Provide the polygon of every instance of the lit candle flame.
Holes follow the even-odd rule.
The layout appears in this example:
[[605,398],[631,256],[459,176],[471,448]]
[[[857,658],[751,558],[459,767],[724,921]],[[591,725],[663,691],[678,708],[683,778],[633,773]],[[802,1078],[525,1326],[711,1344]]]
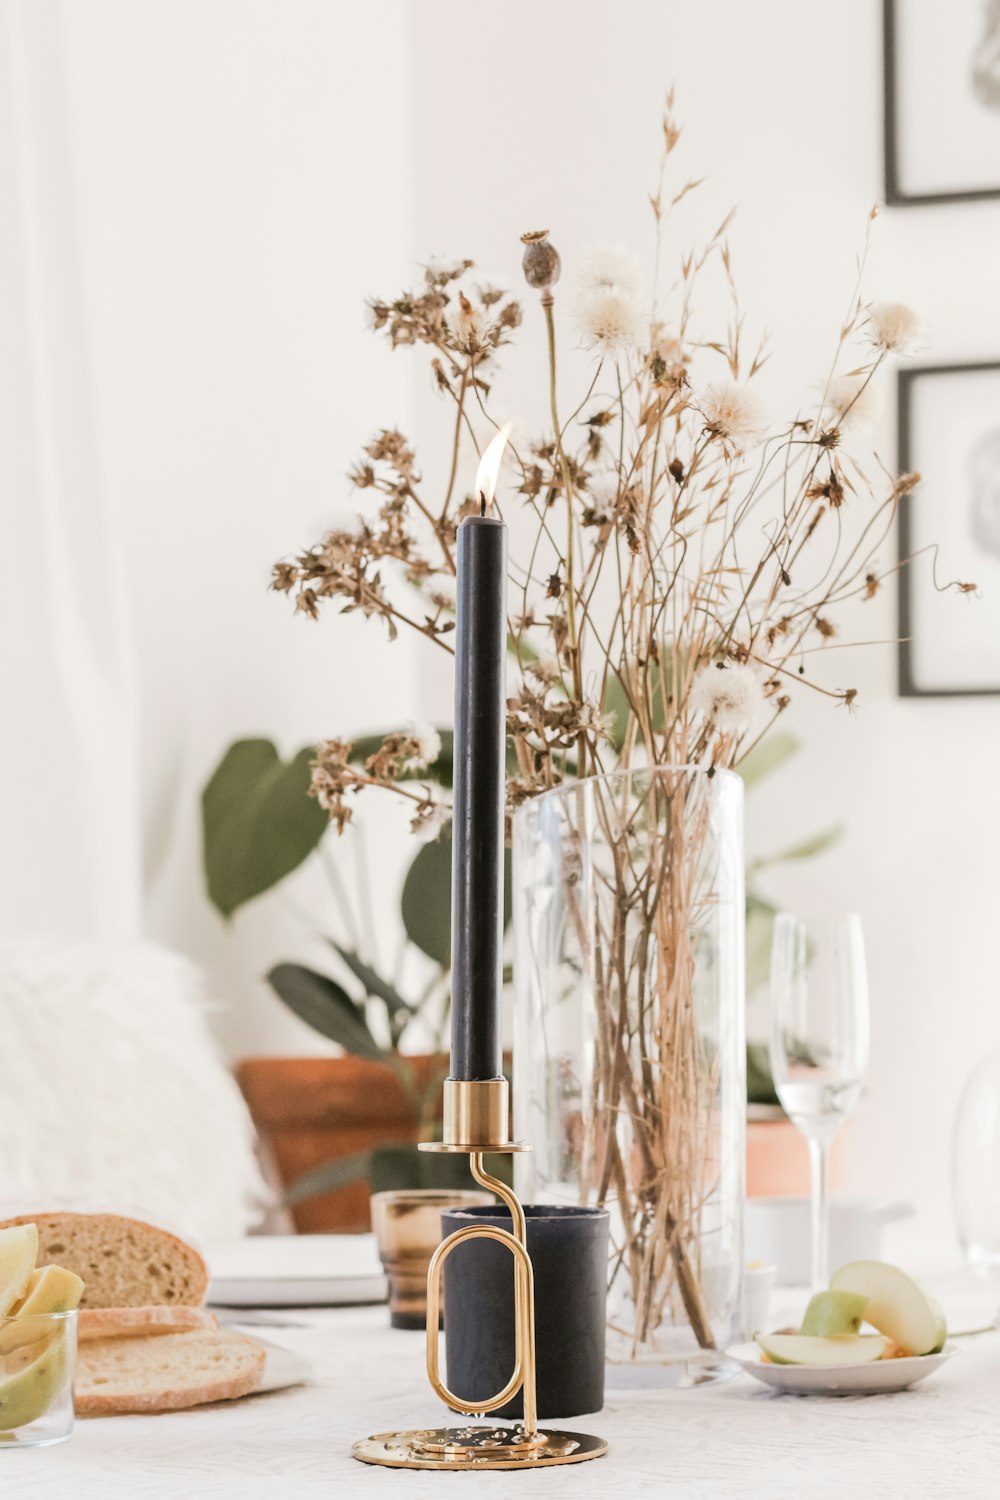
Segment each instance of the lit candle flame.
[[497,480],[504,450],[508,441],[512,423],[508,421],[496,434],[485,449],[481,457],[476,477],[475,493],[485,506],[493,502]]

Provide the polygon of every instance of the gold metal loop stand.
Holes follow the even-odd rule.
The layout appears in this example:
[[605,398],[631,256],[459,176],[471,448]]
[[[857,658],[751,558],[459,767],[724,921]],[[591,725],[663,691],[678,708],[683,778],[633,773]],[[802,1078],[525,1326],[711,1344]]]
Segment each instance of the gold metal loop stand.
[[[436,1249],[428,1269],[426,1366],[430,1386],[447,1406],[467,1416],[479,1416],[499,1409],[522,1391],[524,1420],[518,1426],[468,1425],[381,1433],[353,1444],[352,1453],[360,1461],[389,1467],[431,1469],[527,1469],[575,1463],[602,1456],[608,1450],[605,1440],[587,1434],[537,1430],[534,1284],[523,1207],[511,1188],[485,1170],[484,1154],[510,1154],[530,1149],[507,1139],[508,1097],[506,1080],[468,1081],[447,1079],[444,1086],[444,1125],[442,1142],[421,1143],[420,1150],[469,1155],[471,1174],[480,1184],[497,1195],[511,1212],[511,1231],[488,1224],[470,1224],[447,1237]],[[514,1263],[515,1361],[509,1381],[495,1396],[470,1403],[448,1391],[439,1372],[439,1322],[444,1262],[457,1246],[476,1238],[494,1240],[510,1248]]]

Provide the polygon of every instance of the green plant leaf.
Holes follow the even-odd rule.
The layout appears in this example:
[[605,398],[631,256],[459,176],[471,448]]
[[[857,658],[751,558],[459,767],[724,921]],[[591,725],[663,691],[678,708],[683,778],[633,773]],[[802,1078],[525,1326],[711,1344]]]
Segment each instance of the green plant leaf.
[[776,731],[767,735],[750,749],[743,757],[736,768],[748,789],[782,765],[800,749],[800,742],[794,734],[786,731]]
[[846,827],[842,824],[837,824],[831,828],[810,837],[786,849],[756,859],[750,866],[750,872],[754,873],[771,866],[785,862],[810,858],[820,853],[838,841],[843,835]]
[[[470,1173],[467,1156],[420,1152],[415,1146],[377,1147],[372,1153],[370,1183],[372,1192],[400,1189],[468,1190],[480,1187]],[[493,1157],[488,1170],[509,1186],[513,1185],[511,1156]]]
[[290,1206],[322,1193],[336,1190],[357,1181],[367,1179],[370,1173],[373,1153],[369,1151],[331,1160],[302,1174],[286,1190],[282,1199],[284,1205]]
[[[450,822],[442,828],[438,838],[421,846],[412,863],[405,879],[401,899],[401,914],[407,936],[424,953],[445,968],[450,965],[451,943],[452,855],[452,826]],[[512,906],[511,855],[509,848],[504,854],[504,929],[509,924]]]
[[405,878],[401,896],[401,916],[408,937],[421,951],[445,968],[450,965],[452,828],[450,822],[441,829],[438,838],[421,846],[412,862]]
[[354,1055],[382,1060],[390,1060],[370,1032],[363,1013],[341,986],[328,976],[294,963],[280,963],[267,974],[267,981],[285,1004],[301,1019],[322,1035],[337,1043]]
[[746,988],[748,994],[769,981],[774,921],[778,908],[749,892],[746,903],[745,958],[746,968]]
[[[286,1188],[282,1201],[284,1205],[291,1206],[316,1195],[337,1190],[358,1181],[368,1180],[372,1192],[403,1189],[426,1188],[441,1190],[464,1190],[478,1187],[469,1170],[467,1158],[458,1155],[422,1153],[409,1142],[376,1147],[372,1150],[334,1159],[304,1173]],[[512,1170],[509,1156],[491,1161],[490,1171],[512,1187]]]
[[380,1146],[373,1151],[370,1175],[371,1192],[405,1189],[474,1189],[476,1185],[469,1169],[468,1158],[460,1155],[422,1153],[414,1146]]
[[620,679],[613,671],[608,677],[602,705],[602,712],[613,717],[609,732],[612,743],[616,751],[620,751],[624,745],[630,711],[629,703]]
[[416,1014],[416,1008],[403,999],[391,984],[384,979],[355,953],[342,947],[331,939],[331,945],[354,975],[364,987],[367,994],[383,1001],[391,1013],[403,1011],[412,1016]]
[[764,1044],[748,1044],[746,1049],[747,1073],[747,1103],[772,1105],[780,1103],[771,1074],[768,1049]]
[[[653,730],[657,732],[664,730],[667,716],[667,705],[673,690],[673,665],[669,650],[663,653],[659,662],[649,661],[643,669],[643,674],[649,685],[651,705],[651,722]],[[626,738],[631,709],[625,689],[617,673],[611,672],[608,677],[602,705],[602,712],[615,715],[610,731],[610,736],[616,750],[621,750]]]
[[227,918],[244,903],[268,890],[298,867],[318,845],[328,826],[327,814],[308,794],[314,750],[307,746],[289,762],[283,761],[273,743],[265,739],[245,739],[231,744],[202,793],[203,859],[209,897],[216,908]]

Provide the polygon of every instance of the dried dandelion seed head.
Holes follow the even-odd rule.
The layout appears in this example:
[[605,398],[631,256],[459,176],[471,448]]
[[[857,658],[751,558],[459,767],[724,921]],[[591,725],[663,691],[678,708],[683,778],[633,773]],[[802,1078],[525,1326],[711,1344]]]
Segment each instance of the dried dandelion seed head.
[[613,292],[638,297],[641,290],[641,274],[638,260],[624,245],[602,243],[590,247],[581,257],[573,269],[572,278],[574,291]]
[[486,322],[483,310],[474,306],[464,292],[459,291],[457,299],[449,305],[445,313],[445,322],[461,352],[474,353],[479,351],[483,344]]
[[602,508],[608,508],[614,505],[618,497],[620,482],[617,470],[612,468],[593,469],[588,475],[586,487],[587,494],[595,506]]
[[413,747],[404,764],[406,769],[414,769],[431,765],[436,762],[441,752],[442,744],[440,733],[431,725],[424,722],[414,722],[408,728],[408,735]]
[[559,279],[561,268],[561,261],[558,253],[548,239],[548,230],[526,232],[521,237],[521,241],[525,246],[522,262],[523,274],[528,285],[534,289],[543,291],[554,285]]
[[765,435],[767,428],[767,416],[762,402],[755,392],[746,385],[733,382],[719,382],[705,388],[694,403],[705,419],[705,431],[711,437],[719,439],[727,450],[739,455],[758,443]]
[[612,353],[639,345],[643,336],[640,294],[641,279],[638,262],[625,247],[618,245],[598,245],[587,251],[573,270],[570,295],[570,317],[584,347],[597,349],[602,353]]
[[851,373],[836,378],[830,383],[824,408],[824,417],[843,431],[862,431],[871,429],[878,424],[882,410],[881,393],[870,373],[855,374]]
[[721,734],[742,735],[753,725],[765,704],[763,685],[755,668],[746,663],[718,662],[702,668],[695,677],[690,690],[689,708],[692,715],[701,717]]
[[579,336],[582,347],[610,354],[638,346],[641,336],[641,320],[638,300],[630,293],[612,289],[578,289],[573,292],[570,307],[571,322]]
[[914,354],[924,347],[925,339],[924,327],[918,314],[906,304],[894,302],[881,302],[870,305],[867,326],[868,341],[881,353],[893,353],[904,357]]

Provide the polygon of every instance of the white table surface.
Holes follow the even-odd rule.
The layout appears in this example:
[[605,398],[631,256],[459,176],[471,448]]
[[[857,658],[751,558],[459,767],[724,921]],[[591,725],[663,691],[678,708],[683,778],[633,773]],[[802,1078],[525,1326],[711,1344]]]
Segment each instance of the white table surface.
[[[611,1398],[600,1415],[565,1423],[607,1437],[611,1451],[599,1461],[526,1475],[506,1472],[452,1474],[387,1470],[361,1465],[349,1457],[352,1440],[381,1430],[439,1424],[445,1419],[423,1376],[423,1335],[388,1329],[386,1309],[378,1307],[275,1314],[311,1325],[259,1332],[304,1354],[315,1370],[311,1385],[184,1413],[80,1420],[72,1440],[56,1448],[0,1452],[0,1496],[25,1500],[320,1500],[334,1496],[435,1497],[444,1490],[504,1498],[523,1492],[593,1497],[662,1495],[681,1500],[731,1496],[786,1500],[940,1497],[974,1500],[1000,1495],[1000,1332],[961,1341],[961,1354],[912,1392],[864,1398],[803,1398],[778,1395],[746,1376],[708,1390],[636,1392]],[[952,1269],[924,1277],[941,1299],[954,1329],[990,1321],[999,1291]],[[803,1307],[804,1292],[779,1297],[776,1311]]]

